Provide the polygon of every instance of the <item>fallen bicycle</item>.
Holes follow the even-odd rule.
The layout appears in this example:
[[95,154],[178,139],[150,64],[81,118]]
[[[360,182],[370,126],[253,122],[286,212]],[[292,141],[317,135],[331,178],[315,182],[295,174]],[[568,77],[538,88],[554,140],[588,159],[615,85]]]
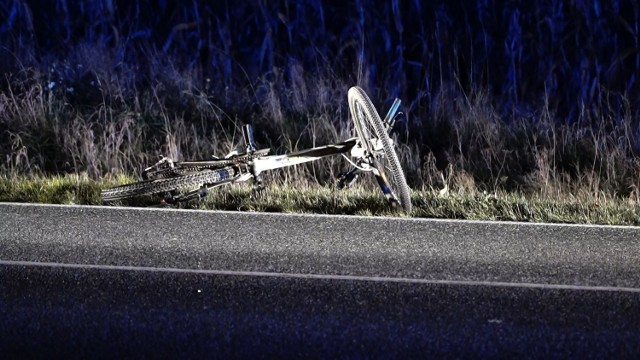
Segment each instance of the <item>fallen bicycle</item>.
[[[223,185],[239,183],[252,180],[256,189],[264,188],[261,174],[266,171],[318,160],[327,156],[342,155],[352,165],[352,169],[337,178],[337,188],[341,189],[350,185],[355,181],[359,173],[372,172],[384,195],[392,206],[401,208],[408,213],[412,211],[409,190],[406,180],[389,134],[394,124],[401,101],[396,98],[384,119],[381,118],[365,92],[360,87],[352,87],[348,93],[348,97],[350,112],[355,125],[356,136],[341,142],[281,155],[269,155],[270,149],[257,149],[254,139],[252,126],[248,125],[243,126],[243,135],[246,147],[243,153],[234,152],[225,158],[199,161],[177,161],[164,157],[155,164],[145,169],[142,175],[143,181],[102,190],[102,197],[105,203],[143,195],[162,194],[162,203],[171,204],[205,197],[210,189]],[[178,195],[176,190],[187,187],[196,189]]]

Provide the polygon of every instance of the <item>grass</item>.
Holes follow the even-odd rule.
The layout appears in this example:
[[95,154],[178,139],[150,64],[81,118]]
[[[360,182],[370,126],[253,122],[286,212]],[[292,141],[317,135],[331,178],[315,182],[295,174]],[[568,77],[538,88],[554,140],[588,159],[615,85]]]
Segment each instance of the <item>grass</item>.
[[[573,196],[534,196],[511,192],[486,193],[482,192],[466,193],[421,190],[412,192],[413,213],[408,216],[416,217],[485,220],[616,225],[640,225],[640,208],[632,201],[614,197],[584,198]],[[189,208],[223,210],[298,213],[342,214],[376,216],[407,216],[394,211],[379,192],[361,187],[339,191],[331,187],[311,184],[299,184],[295,186],[269,185],[262,196],[253,197],[251,185],[225,186],[214,190],[203,200],[181,204],[179,208]],[[120,176],[105,180],[94,180],[87,176],[75,175],[44,177],[5,176],[0,176],[0,202],[23,202],[67,204],[101,205],[100,191],[104,188],[134,181],[132,177]],[[115,205],[142,206],[153,205],[158,200],[150,196],[122,202]]]
[[[337,4],[315,0],[237,3],[201,1],[169,2],[149,12],[145,1],[99,2],[101,6],[88,6],[82,2],[16,0],[0,6],[0,15],[8,19],[0,31],[0,166],[1,200],[89,204],[99,204],[99,188],[131,180],[162,154],[178,160],[206,158],[212,154],[223,155],[241,144],[240,125],[253,124],[258,145],[282,153],[343,140],[353,132],[345,94],[351,85],[362,86],[383,115],[394,96],[403,99],[402,113],[396,128],[398,155],[414,193],[415,216],[636,225],[640,185],[640,93],[637,81],[640,19],[627,3],[554,0],[514,3],[504,7],[487,0],[452,5],[446,1],[379,2],[367,0]],[[386,215],[390,212],[378,194],[361,189],[335,194],[330,188],[341,160],[332,159],[275,173],[274,186],[262,200],[251,199],[248,188],[222,188],[197,206],[238,210],[338,213]],[[304,187],[285,187],[302,178]]]

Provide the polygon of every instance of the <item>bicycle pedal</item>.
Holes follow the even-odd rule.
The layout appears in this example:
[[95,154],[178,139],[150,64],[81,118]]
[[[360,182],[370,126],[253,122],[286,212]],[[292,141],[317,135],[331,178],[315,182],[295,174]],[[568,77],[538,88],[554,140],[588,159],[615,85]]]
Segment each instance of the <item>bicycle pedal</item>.
[[350,187],[357,179],[359,175],[355,172],[350,172],[348,173],[343,173],[338,176],[337,187],[338,190],[342,190],[342,189]]

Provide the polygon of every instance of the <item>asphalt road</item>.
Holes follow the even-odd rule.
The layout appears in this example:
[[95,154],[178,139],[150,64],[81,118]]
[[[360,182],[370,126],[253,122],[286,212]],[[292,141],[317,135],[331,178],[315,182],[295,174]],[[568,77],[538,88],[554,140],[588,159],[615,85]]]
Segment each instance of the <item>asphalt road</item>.
[[640,228],[545,225],[377,218],[57,206],[0,204],[0,353],[25,356],[54,355],[77,357],[199,356],[216,357],[398,357],[439,355],[443,357],[552,357],[569,358],[633,356],[640,353]]

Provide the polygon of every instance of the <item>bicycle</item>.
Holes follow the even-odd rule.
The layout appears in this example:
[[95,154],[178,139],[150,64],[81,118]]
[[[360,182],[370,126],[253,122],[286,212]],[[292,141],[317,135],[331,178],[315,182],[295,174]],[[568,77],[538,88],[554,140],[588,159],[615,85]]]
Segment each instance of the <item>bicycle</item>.
[[[372,172],[385,197],[392,206],[401,208],[408,213],[412,211],[409,188],[389,134],[394,124],[401,101],[396,98],[384,119],[381,118],[366,93],[359,87],[352,87],[348,92],[349,109],[355,125],[356,136],[341,142],[281,155],[269,155],[270,149],[257,149],[251,125],[243,125],[243,136],[246,147],[242,153],[232,152],[224,158],[215,157],[211,160],[191,161],[175,161],[169,158],[163,157],[155,164],[145,169],[142,175],[142,181],[103,190],[101,194],[104,202],[110,202],[140,196],[162,193],[161,204],[171,204],[201,198],[207,195],[208,191],[219,186],[253,180],[254,190],[265,189],[261,174],[266,171],[318,160],[328,156],[341,155],[352,165],[352,169],[339,175],[337,181],[337,188],[342,189],[351,185],[362,172]],[[178,195],[177,190],[186,187],[198,188]]]

